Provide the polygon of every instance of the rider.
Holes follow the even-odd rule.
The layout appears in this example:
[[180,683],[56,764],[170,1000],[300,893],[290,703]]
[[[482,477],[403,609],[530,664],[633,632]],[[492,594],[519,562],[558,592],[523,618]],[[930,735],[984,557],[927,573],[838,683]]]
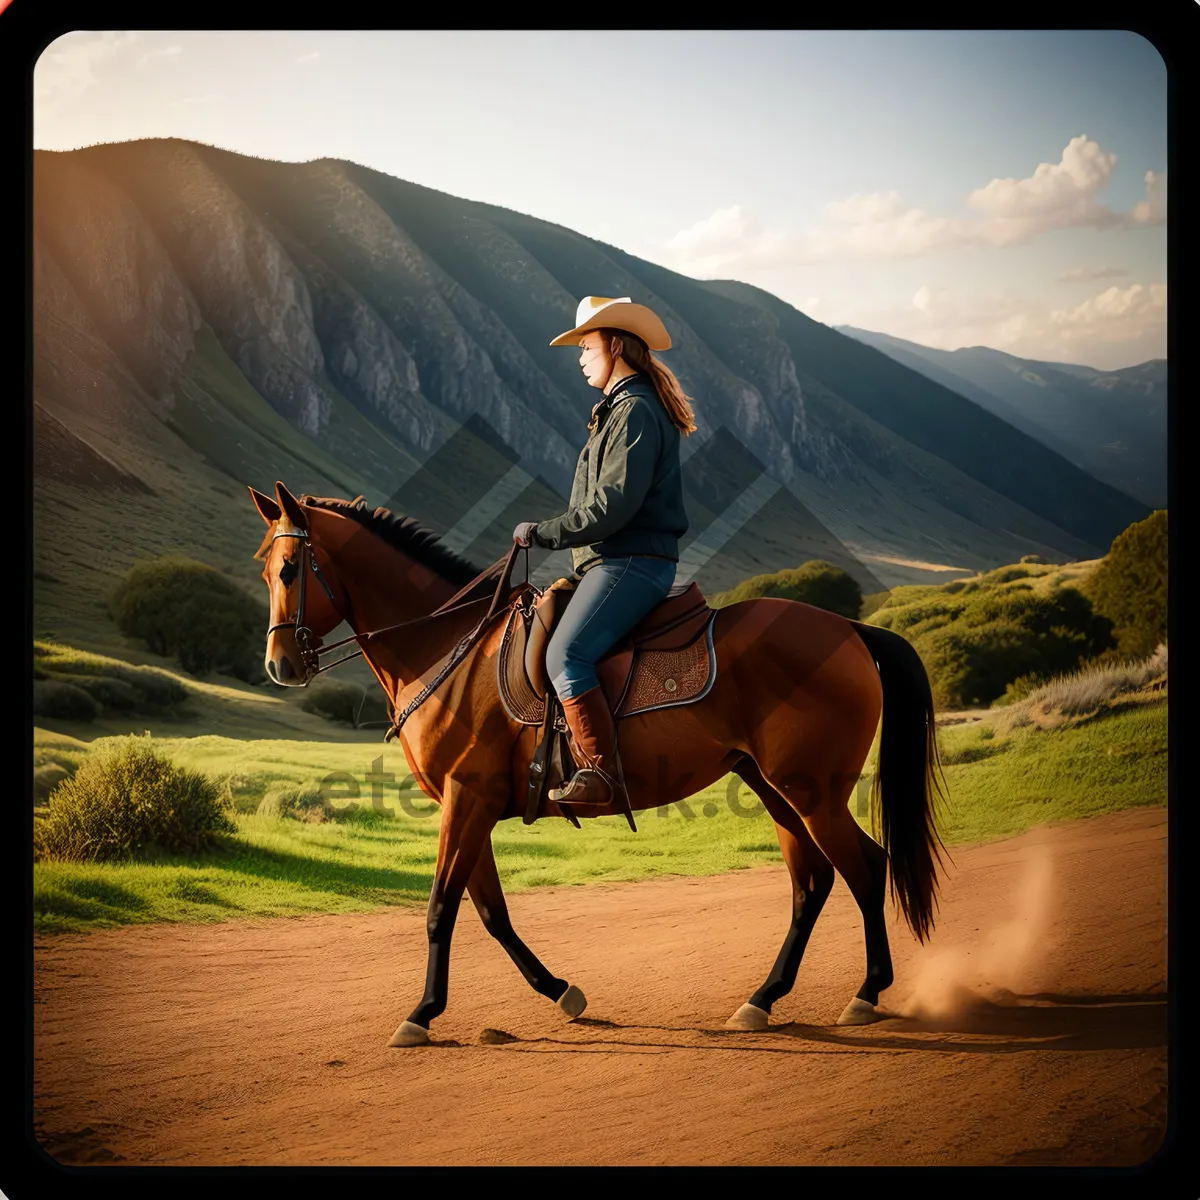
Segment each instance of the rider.
[[671,339],[658,315],[627,298],[586,297],[578,305],[575,327],[552,340],[551,346],[578,345],[581,369],[589,385],[603,391],[603,398],[592,408],[588,440],[578,459],[567,512],[545,521],[520,523],[513,532],[517,545],[571,550],[576,586],[546,648],[547,673],[563,708],[582,765],[565,788],[550,792],[550,800],[602,807],[621,794],[615,767],[616,725],[596,672],[596,662],[665,597],[675,581],[679,540],[689,528],[683,505],[679,437],[696,431],[691,404],[673,373],[650,352],[671,348]]

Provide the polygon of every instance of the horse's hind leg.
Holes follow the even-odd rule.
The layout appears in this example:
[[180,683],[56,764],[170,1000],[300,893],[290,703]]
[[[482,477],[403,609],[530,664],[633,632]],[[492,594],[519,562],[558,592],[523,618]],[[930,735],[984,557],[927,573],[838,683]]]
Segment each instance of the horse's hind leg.
[[792,918],[782,946],[766,981],[726,1023],[730,1029],[766,1029],[772,1004],[791,991],[812,930],[832,888],[835,869],[813,841],[799,815],[765,779],[752,759],[744,757],[733,769],[758,796],[775,822],[780,845],[792,882]]
[[863,831],[848,810],[848,800],[857,784],[858,775],[835,771],[825,774],[822,788],[819,776],[803,772],[771,771],[770,782],[801,815],[813,840],[846,882],[863,916],[867,965],[865,982],[838,1019],[840,1024],[859,1024],[881,1019],[876,1009],[880,992],[892,985],[893,975],[884,909],[888,857],[883,848]]
[[487,932],[498,941],[534,990],[552,1000],[570,1017],[578,1016],[586,1006],[586,999],[579,988],[553,975],[529,949],[513,930],[497,869],[492,845],[490,839],[482,848],[468,883],[468,892]]

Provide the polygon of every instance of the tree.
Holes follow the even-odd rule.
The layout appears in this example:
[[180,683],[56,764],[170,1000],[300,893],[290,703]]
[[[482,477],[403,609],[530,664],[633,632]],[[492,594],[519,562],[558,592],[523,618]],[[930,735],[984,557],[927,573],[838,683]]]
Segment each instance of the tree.
[[1118,655],[1130,657],[1141,657],[1152,653],[1159,644],[1166,642],[1168,629],[1168,512],[1161,508],[1145,519],[1130,526],[1114,540],[1109,551],[1084,586],[1096,612],[1108,618],[1113,623]]
[[186,671],[198,675],[215,670],[252,682],[262,678],[263,636],[266,615],[263,606],[222,573],[205,564],[184,557],[168,556],[139,562],[131,568],[110,599],[112,616],[123,633],[143,640],[155,654],[175,657]]
[[754,598],[770,596],[794,600],[831,611],[851,619],[859,619],[863,600],[860,584],[845,571],[823,560],[810,560],[798,568],[751,577],[715,599],[717,607]]

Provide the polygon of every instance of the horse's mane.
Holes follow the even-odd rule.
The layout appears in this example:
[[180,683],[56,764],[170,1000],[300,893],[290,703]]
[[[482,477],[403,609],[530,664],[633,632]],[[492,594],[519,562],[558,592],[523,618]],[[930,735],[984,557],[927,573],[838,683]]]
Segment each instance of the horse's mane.
[[369,508],[361,495],[352,501],[342,499],[317,497],[306,494],[299,498],[303,505],[334,512],[354,520],[393,547],[425,565],[451,583],[461,587],[477,576],[483,569],[445,546],[434,531],[410,516],[395,514],[383,507]]

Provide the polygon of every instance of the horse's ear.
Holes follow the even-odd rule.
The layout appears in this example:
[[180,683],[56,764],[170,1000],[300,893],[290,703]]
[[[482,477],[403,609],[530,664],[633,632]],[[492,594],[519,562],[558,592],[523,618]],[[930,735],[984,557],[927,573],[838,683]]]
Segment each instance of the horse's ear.
[[282,482],[276,482],[276,498],[283,513],[294,526],[299,529],[307,529],[307,519],[300,503]]
[[252,500],[266,523],[271,524],[278,520],[281,515],[281,510],[274,500],[253,488],[249,487]]

